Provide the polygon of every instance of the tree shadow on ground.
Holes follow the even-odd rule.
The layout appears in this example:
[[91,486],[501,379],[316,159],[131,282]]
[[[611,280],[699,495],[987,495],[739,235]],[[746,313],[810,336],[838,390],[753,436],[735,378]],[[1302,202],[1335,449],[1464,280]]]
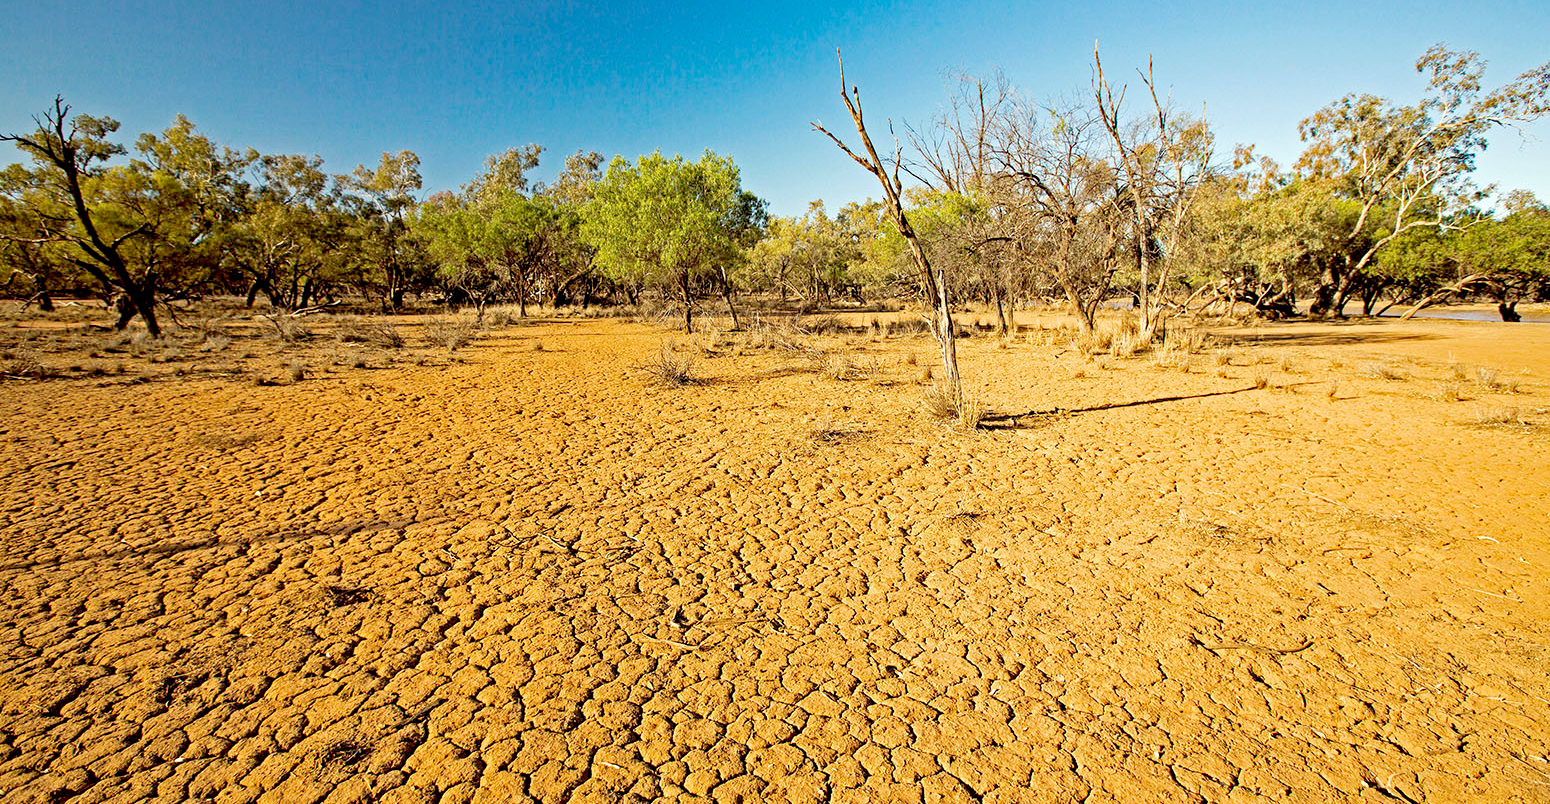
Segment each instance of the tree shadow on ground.
[[1235,345],[1247,346],[1260,345],[1332,346],[1349,345],[1376,344],[1410,341],[1435,340],[1440,338],[1437,334],[1378,331],[1384,326],[1371,321],[1318,322],[1322,325],[1353,329],[1343,332],[1316,331],[1312,332],[1290,328],[1275,328],[1269,331],[1261,330],[1246,333],[1236,332],[1225,335]]
[[1084,408],[1057,408],[1046,410],[1033,410],[1022,413],[1011,414],[991,413],[981,419],[979,430],[1004,430],[1035,429],[1075,414],[1095,412],[1177,401],[1238,394],[1262,389],[1255,386],[1249,386],[1243,388],[1194,394],[1168,396],[1121,402],[1108,403]]

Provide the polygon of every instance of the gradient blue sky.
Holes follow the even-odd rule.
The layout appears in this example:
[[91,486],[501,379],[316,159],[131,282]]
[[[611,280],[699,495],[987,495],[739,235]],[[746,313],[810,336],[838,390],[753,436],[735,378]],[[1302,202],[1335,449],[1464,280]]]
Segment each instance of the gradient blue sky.
[[[1424,86],[1412,63],[1433,42],[1479,51],[1491,64],[1487,82],[1498,84],[1549,58],[1550,2],[1254,3],[1156,2],[1119,4],[954,2],[796,2],[759,4],[352,2],[277,0],[260,4],[147,0],[108,2],[0,0],[0,131],[19,131],[60,92],[79,110],[118,118],[127,144],[140,132],[162,129],[180,112],[223,145],[322,155],[335,173],[406,147],[420,154],[427,190],[455,188],[472,177],[488,154],[533,141],[548,148],[539,176],[551,177],[567,153],[583,148],[630,157],[655,150],[696,155],[708,147],[737,160],[746,187],[770,200],[776,214],[796,214],[820,196],[832,207],[878,193],[870,178],[807,125],[812,119],[844,127],[833,51],[843,48],[849,78],[860,85],[870,119],[924,123],[941,108],[956,74],[1000,71],[1035,98],[1088,91],[1093,41],[1100,42],[1110,76],[1128,76],[1150,56],[1179,104],[1204,111],[1217,130],[1223,159],[1242,141],[1286,163],[1298,155],[1297,121],[1349,91],[1367,91],[1413,102]],[[1480,164],[1477,179],[1550,197],[1550,125],[1539,123],[1521,136],[1500,131]]]

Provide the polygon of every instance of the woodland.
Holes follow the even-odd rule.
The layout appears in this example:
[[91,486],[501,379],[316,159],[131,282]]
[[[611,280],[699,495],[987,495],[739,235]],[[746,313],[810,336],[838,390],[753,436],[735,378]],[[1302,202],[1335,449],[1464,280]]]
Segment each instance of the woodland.
[[1246,306],[1262,317],[1377,315],[1397,304],[1417,308],[1453,297],[1489,299],[1510,322],[1520,301],[1550,298],[1550,208],[1528,192],[1476,186],[1470,175],[1492,132],[1540,118],[1550,107],[1550,63],[1493,88],[1480,55],[1438,45],[1415,62],[1428,90],[1414,105],[1356,92],[1312,112],[1300,125],[1304,154],[1285,167],[1241,144],[1225,154],[1206,120],[1174,107],[1149,65],[1130,83],[1108,78],[1095,51],[1090,88],[1059,100],[1037,99],[1001,78],[965,78],[936,118],[904,126],[896,148],[880,157],[867,134],[857,87],[840,88],[865,149],[857,161],[883,181],[884,199],[830,208],[816,199],[802,216],[771,216],[764,201],[742,186],[736,163],[709,150],[696,159],[652,153],[633,160],[584,151],[568,155],[553,182],[534,181],[546,149],[533,143],[490,156],[482,172],[460,190],[425,191],[416,154],[402,150],[346,173],[331,173],[317,156],[265,153],[218,144],[183,116],[126,146],[112,118],[78,113],[61,97],[36,117],[37,130],[4,135],[26,158],[0,171],[0,289],[49,310],[57,297],[95,296],[117,306],[119,329],[138,317],[154,337],[170,304],[228,294],[292,313],[350,303],[396,313],[407,300],[483,310],[490,303],[565,305],[638,304],[645,298],[676,305],[692,331],[695,306],[725,303],[736,323],[739,296],[773,297],[807,311],[920,292],[934,310],[939,341],[952,304],[975,300],[994,308],[1004,332],[1010,311],[1034,301],[1063,303],[1089,331],[1101,305],[1129,302],[1149,335],[1172,313]]

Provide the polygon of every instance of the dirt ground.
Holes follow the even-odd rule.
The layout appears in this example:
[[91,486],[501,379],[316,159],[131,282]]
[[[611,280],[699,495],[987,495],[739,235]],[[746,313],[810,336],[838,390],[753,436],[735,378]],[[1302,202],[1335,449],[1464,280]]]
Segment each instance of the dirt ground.
[[[1133,357],[1081,354],[1052,331],[1058,317],[1029,315],[1017,339],[977,336],[960,345],[965,377],[991,428],[971,433],[932,419],[921,400],[933,345],[919,336],[829,335],[773,344],[734,334],[688,337],[624,320],[560,318],[487,330],[464,348],[380,348],[322,338],[282,349],[255,330],[214,346],[119,342],[76,359],[42,345],[33,357],[65,376],[0,380],[0,798],[7,802],[206,800],[222,802],[707,801],[1550,801],[1550,325],[1438,321],[1275,324],[1213,331],[1215,346]],[[644,371],[668,338],[695,355],[700,384],[666,388]],[[59,330],[19,321],[2,332],[30,343]]]

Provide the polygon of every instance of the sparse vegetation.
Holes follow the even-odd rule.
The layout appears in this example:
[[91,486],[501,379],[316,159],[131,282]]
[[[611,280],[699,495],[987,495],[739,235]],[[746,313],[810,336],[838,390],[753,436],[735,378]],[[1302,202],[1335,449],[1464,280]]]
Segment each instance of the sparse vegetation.
[[645,371],[662,385],[675,388],[696,384],[700,381],[693,374],[694,356],[686,352],[680,352],[672,341],[666,341],[662,345],[656,357],[645,365]]

